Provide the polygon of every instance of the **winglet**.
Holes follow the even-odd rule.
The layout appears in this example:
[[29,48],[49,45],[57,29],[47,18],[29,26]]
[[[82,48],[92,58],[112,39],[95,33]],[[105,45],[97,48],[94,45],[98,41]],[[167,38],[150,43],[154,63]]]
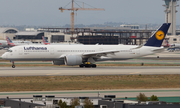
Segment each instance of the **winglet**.
[[154,34],[150,37],[144,46],[159,47],[161,47],[163,40],[164,40],[168,30],[171,24],[169,23],[164,23]]
[[9,46],[15,46],[15,45],[7,35],[6,38],[6,39]]
[[43,42],[45,45],[49,45],[50,44],[44,36],[42,36]]

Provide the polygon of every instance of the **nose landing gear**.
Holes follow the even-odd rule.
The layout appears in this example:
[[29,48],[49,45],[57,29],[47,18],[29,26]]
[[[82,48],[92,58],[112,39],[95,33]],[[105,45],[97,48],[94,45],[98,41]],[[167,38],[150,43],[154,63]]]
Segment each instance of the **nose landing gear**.
[[12,61],[12,68],[15,68],[14,61]]

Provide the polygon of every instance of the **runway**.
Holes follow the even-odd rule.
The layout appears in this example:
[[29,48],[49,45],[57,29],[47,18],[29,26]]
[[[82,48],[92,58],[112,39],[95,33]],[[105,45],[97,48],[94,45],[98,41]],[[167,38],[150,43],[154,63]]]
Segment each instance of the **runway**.
[[34,94],[35,95],[43,95],[44,98],[46,94],[47,95],[54,95],[56,97],[98,97],[98,93],[98,91],[100,95],[99,95],[100,97],[104,97],[104,95],[116,95],[117,98],[132,97],[136,97],[139,93],[143,93],[147,96],[149,97],[153,95],[155,95],[159,97],[165,97],[180,96],[180,89],[174,88],[170,88],[168,89],[128,89],[104,90],[75,90],[57,91],[37,91],[21,92],[0,92],[0,97],[2,98],[6,98],[8,96],[10,98],[32,98]]
[[55,76],[74,75],[123,75],[140,74],[145,75],[166,74],[180,74],[180,66],[110,66],[100,66],[96,68],[80,68],[77,66],[72,67],[68,66],[61,66],[59,67],[18,67],[14,68],[8,67],[0,67],[0,76]]

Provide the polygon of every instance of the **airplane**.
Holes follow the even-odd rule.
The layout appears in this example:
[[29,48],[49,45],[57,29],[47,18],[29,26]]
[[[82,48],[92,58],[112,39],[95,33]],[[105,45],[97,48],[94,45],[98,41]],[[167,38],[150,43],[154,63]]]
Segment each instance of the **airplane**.
[[1,56],[3,60],[4,59],[9,60],[12,62],[12,68],[15,68],[14,61],[33,61],[31,60],[40,61],[52,61],[53,65],[69,65],[67,66],[79,65],[80,68],[87,67],[97,68],[95,62],[99,61],[114,60],[123,60],[135,58],[152,54],[157,53],[164,51],[164,47],[161,46],[164,39],[166,35],[170,25],[170,23],[164,23],[156,32],[152,35],[144,45],[137,46],[135,45],[83,45],[33,45],[26,45],[16,46],[11,48]]
[[180,44],[178,43],[172,43],[174,44],[170,44],[170,46],[167,50],[170,52],[179,51],[180,49]]
[[9,37],[6,37],[6,41],[4,40],[0,40],[0,50],[6,48],[7,48],[18,45],[30,44],[32,42],[28,41],[11,41]]
[[8,47],[10,46],[6,43],[8,42],[4,40],[0,40],[0,49],[5,49],[3,48]]
[[15,46],[15,44],[11,41],[9,37],[6,36],[6,39],[9,46]]
[[13,41],[7,36],[6,35],[7,44],[12,47],[13,46],[21,45],[32,44],[30,41]]
[[166,45],[163,46],[169,48],[167,50],[171,52],[173,52],[177,50],[179,51],[180,49],[180,43],[176,43],[170,44],[169,43],[166,39],[165,42]]
[[180,44],[178,43],[174,43],[172,44],[171,45],[171,46],[176,48],[180,48]]
[[49,45],[50,44],[44,36],[42,36],[43,42],[45,45]]
[[168,40],[164,39],[165,44],[161,46],[168,48],[166,47],[171,47],[171,44],[169,44]]

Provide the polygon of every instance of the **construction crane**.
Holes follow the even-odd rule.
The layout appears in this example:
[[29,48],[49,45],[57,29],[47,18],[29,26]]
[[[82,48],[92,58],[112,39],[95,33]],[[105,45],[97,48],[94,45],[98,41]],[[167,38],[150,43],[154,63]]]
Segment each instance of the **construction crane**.
[[74,11],[83,10],[96,10],[94,11],[99,10],[104,10],[106,9],[98,8],[84,8],[84,2],[83,4],[83,8],[75,8],[74,5],[74,0],[72,0],[72,7],[68,9],[66,9],[61,7],[58,9],[62,11],[60,12],[63,12],[63,10],[71,10],[71,31],[73,34],[74,30]]

